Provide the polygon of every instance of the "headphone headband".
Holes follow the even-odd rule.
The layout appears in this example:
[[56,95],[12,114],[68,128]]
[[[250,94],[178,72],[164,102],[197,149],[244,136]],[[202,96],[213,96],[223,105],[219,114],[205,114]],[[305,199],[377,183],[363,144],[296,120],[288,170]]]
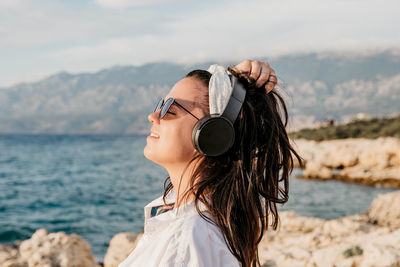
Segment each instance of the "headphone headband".
[[230,77],[233,89],[232,94],[230,97],[229,101],[224,111],[221,116],[226,118],[232,122],[233,125],[237,117],[244,102],[245,97],[246,95],[246,91],[240,83],[238,83],[237,78],[234,76],[230,74],[229,77]]

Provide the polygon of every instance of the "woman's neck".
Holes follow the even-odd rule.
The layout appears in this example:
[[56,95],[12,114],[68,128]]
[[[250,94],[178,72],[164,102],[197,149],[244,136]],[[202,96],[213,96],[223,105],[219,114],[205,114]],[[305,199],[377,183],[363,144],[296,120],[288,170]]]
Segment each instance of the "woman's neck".
[[174,207],[178,207],[187,203],[194,199],[193,193],[186,194],[190,187],[190,182],[193,171],[195,164],[191,163],[187,168],[185,172],[185,169],[187,165],[181,166],[169,167],[167,170],[172,184],[176,194],[176,201]]

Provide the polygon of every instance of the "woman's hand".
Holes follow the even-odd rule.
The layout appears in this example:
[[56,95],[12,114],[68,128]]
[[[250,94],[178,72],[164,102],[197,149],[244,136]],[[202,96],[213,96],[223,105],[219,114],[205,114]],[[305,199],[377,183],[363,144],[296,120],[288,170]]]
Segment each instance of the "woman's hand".
[[268,93],[273,90],[278,81],[274,70],[270,66],[267,62],[261,62],[257,60],[244,60],[233,68],[233,69],[239,73],[247,74],[249,78],[255,79],[257,87],[265,87],[266,92]]

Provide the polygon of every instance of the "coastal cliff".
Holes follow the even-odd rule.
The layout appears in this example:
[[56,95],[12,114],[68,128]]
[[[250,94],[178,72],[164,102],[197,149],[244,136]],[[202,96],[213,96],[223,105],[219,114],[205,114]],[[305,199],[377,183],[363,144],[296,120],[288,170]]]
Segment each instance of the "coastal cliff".
[[[294,140],[292,143],[297,152],[305,159],[305,170],[303,174],[300,178],[311,179],[331,179],[372,185],[394,187],[400,187],[400,139],[393,137],[381,137],[376,139],[355,138],[320,141],[316,141],[301,139]],[[300,167],[296,161],[296,167]]]

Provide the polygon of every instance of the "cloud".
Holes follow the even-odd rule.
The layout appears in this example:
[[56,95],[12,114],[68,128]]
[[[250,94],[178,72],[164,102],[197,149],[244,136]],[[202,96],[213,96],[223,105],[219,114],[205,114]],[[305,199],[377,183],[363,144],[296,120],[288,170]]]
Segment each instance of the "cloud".
[[[144,34],[136,36],[116,37],[92,46],[87,45],[74,47],[59,52],[61,57],[66,57],[77,60],[86,58],[89,62],[99,57],[114,64],[140,64],[151,61],[162,60],[189,63],[206,60],[238,60],[249,57],[268,56],[293,52],[308,51],[361,49],[390,46],[396,43],[400,43],[400,39],[394,35],[394,26],[389,29],[387,25],[398,25],[400,21],[394,11],[385,12],[372,6],[370,1],[363,2],[355,1],[331,1],[330,6],[315,0],[303,1],[300,6],[297,1],[289,0],[284,7],[279,1],[253,1],[243,2],[235,1],[230,4],[197,11],[195,14],[181,12],[175,19],[165,20],[163,25],[160,25],[161,32],[153,33],[149,31]],[[397,20],[398,23],[389,24],[387,20]],[[335,10],[341,12],[331,12]]]
[[133,36],[142,34],[148,31],[152,31],[157,32],[157,23],[164,20],[164,16],[160,16],[159,12],[150,10],[127,10],[111,11],[89,7],[71,6],[65,6],[61,4],[50,4],[45,2],[37,6],[27,1],[17,7],[0,9],[0,16],[3,20],[0,24],[0,34],[2,37],[0,44],[0,49],[14,49],[18,47],[22,49],[44,46],[47,50],[62,49],[66,46],[78,46],[82,43],[96,43],[117,36],[122,36],[126,35]]
[[332,50],[353,50],[392,47],[400,47],[400,36],[396,34],[400,19],[397,13],[400,7],[398,0],[387,0],[384,5],[377,5],[375,0],[353,1],[330,0],[321,2],[320,0],[304,0],[300,2],[295,0],[273,1],[258,0],[242,1],[191,1],[187,2],[175,0],[138,0],[134,1],[122,0],[96,0],[85,5],[76,4],[82,1],[60,2],[40,0],[34,4],[30,1],[18,0],[21,4],[11,7],[1,7],[0,12],[0,34],[2,38],[0,45],[0,74],[0,86],[15,81],[19,81],[62,70],[73,72],[92,71],[118,64],[141,64],[152,61],[166,60],[182,63],[192,63],[206,60],[235,61],[250,57],[274,56],[287,53]]
[[0,7],[9,8],[13,8],[18,7],[21,3],[21,1],[19,0],[1,0],[0,3]]
[[95,3],[102,7],[107,8],[117,8],[132,7],[149,6],[157,4],[166,4],[177,1],[169,0],[94,0]]

